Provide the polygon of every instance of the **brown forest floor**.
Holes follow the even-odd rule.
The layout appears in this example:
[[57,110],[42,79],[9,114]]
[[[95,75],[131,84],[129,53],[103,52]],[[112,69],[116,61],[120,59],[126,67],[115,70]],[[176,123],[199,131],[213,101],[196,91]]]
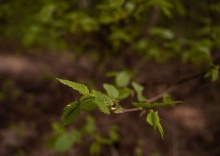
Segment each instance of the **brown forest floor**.
[[[88,56],[75,56],[69,53],[48,53],[37,55],[30,54],[17,57],[11,54],[1,53],[0,58],[0,148],[0,155],[5,156],[58,156],[63,155],[45,147],[45,139],[52,134],[51,123],[58,122],[63,109],[66,104],[74,100],[77,95],[69,88],[58,83],[54,78],[58,77],[95,86],[100,89],[103,82],[111,82],[111,79],[105,77],[106,71],[121,70],[126,68],[136,72],[135,80],[144,85],[146,89],[144,92],[147,97],[152,97],[166,88],[167,84],[197,72],[199,70],[188,64],[183,65],[174,60],[166,63],[156,64],[151,62],[146,63],[141,61],[138,56],[118,56],[115,58],[106,58],[102,63]],[[219,97],[220,85],[219,81],[212,83],[203,79],[191,81],[179,87],[171,93],[173,99],[183,101],[185,103],[171,108],[160,108],[159,113],[165,133],[165,138],[163,141],[158,134],[155,134],[153,129],[146,124],[144,117],[139,118],[139,112],[134,112],[110,116],[106,116],[98,111],[92,112],[92,115],[96,118],[99,131],[105,135],[110,125],[115,124],[120,126],[119,133],[121,138],[119,142],[111,147],[109,146],[104,146],[101,155],[124,156],[135,156],[134,151],[140,142],[142,142],[140,146],[143,151],[143,156],[193,156],[197,155],[206,156],[217,156],[220,152],[220,95]],[[91,140],[85,140],[81,143],[74,146],[67,155],[87,156],[89,152],[88,150]],[[75,128],[85,119],[86,113],[82,113],[73,128]],[[123,107],[130,107],[127,103]],[[113,147],[114,152],[110,152]]]

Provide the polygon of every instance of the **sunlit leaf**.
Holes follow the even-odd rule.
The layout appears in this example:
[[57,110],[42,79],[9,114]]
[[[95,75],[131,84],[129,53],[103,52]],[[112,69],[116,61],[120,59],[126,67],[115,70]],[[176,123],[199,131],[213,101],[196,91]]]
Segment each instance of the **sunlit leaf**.
[[89,90],[88,90],[87,86],[83,85],[84,84],[77,83],[67,80],[65,80],[57,78],[57,80],[66,85],[72,88],[80,93],[80,94],[87,95],[89,94]]
[[160,119],[157,112],[155,112],[152,110],[150,110],[149,114],[147,116],[146,120],[150,125],[154,127],[154,130],[157,130],[160,134],[163,139],[163,136],[164,132],[160,123]]
[[106,114],[110,114],[109,108],[108,107],[106,103],[105,104],[105,100],[102,93],[98,91],[93,91],[94,97],[95,95],[94,101],[102,112]]

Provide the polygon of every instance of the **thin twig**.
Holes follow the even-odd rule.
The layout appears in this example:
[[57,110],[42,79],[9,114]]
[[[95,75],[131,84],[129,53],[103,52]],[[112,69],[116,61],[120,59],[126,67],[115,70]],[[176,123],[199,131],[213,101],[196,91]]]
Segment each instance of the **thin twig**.
[[[156,101],[162,98],[163,98],[164,95],[171,92],[175,89],[181,85],[186,83],[192,80],[194,80],[200,78],[204,78],[205,73],[209,71],[211,67],[210,68],[204,71],[194,75],[189,76],[185,78],[179,80],[173,83],[167,88],[163,91],[157,95],[147,100],[148,103],[151,103]],[[116,113],[124,113],[128,112],[141,111],[144,109],[140,107],[136,108],[128,109],[124,109],[119,112]],[[220,57],[213,62],[217,65],[219,65],[220,63]]]

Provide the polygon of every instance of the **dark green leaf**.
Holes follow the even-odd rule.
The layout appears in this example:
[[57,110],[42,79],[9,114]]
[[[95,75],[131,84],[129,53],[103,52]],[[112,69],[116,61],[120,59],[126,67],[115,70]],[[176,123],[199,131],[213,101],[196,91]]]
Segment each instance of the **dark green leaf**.
[[105,104],[105,100],[102,93],[98,91],[93,91],[94,97],[95,95],[94,101],[102,112],[106,114],[110,114],[109,108],[108,107],[106,103]]
[[68,80],[58,79],[57,77],[57,80],[66,85],[72,88],[80,93],[80,94],[87,95],[89,94],[89,90],[88,90],[87,86],[83,85],[84,84],[76,83]]
[[144,109],[150,109],[162,107],[169,106],[173,106],[179,103],[183,103],[180,101],[169,101],[171,102],[163,103],[164,102],[160,103],[153,103],[151,104],[146,102],[142,102],[136,103],[138,102],[133,102],[132,105],[136,107],[140,107]]
[[54,149],[58,152],[63,153],[67,152],[72,146],[73,145],[73,141],[70,139],[70,135],[67,133],[63,133],[65,134],[60,135],[57,139],[55,143]]
[[106,91],[108,95],[109,96],[113,98],[117,98],[119,96],[119,92],[116,88],[115,86],[108,84],[104,84],[103,86]]
[[97,106],[95,102],[94,101],[94,97],[93,97],[90,95],[85,95],[87,96],[83,96],[80,100],[81,106],[80,104],[81,110],[86,111],[90,111],[94,110]]
[[62,126],[65,126],[70,124],[74,122],[80,113],[80,102],[76,101],[75,102],[68,104],[64,109],[64,111],[61,117],[61,122]]
[[68,151],[73,145],[73,144],[81,139],[81,133],[78,131],[74,130],[73,132],[69,133],[64,133],[57,137],[54,147],[57,152],[64,153]]
[[90,116],[89,115],[86,119],[86,123],[83,127],[83,131],[86,133],[91,134],[93,134],[96,128],[94,118]]
[[100,144],[96,142],[95,142],[91,144],[90,149],[90,154],[93,155],[98,155],[100,153],[101,147],[100,149]]

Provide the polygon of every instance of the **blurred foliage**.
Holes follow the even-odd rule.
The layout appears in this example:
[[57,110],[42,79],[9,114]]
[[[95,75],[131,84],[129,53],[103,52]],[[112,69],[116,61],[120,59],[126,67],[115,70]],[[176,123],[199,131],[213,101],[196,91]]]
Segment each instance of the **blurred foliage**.
[[203,0],[199,2],[180,0],[93,0],[83,0],[79,1],[75,0],[70,1],[64,0],[47,0],[27,1],[23,0],[17,1],[12,1],[0,0],[0,33],[2,34],[0,38],[3,41],[12,40],[20,43],[26,47],[43,47],[55,49],[73,49],[75,53],[93,53],[105,55],[111,55],[129,53],[136,53],[141,55],[148,60],[152,59],[161,62],[176,57],[185,61],[189,60],[196,63],[209,62],[210,58],[211,52],[219,50],[220,46],[220,24],[219,20],[220,8],[220,3],[216,1]]
[[68,131],[62,127],[61,128],[59,124],[53,123],[52,125],[54,133],[54,134],[50,136],[51,137],[47,139],[47,147],[50,148],[54,149],[56,152],[61,153],[66,153],[76,144],[82,144],[86,138],[89,138],[90,142],[89,151],[90,155],[96,155],[100,153],[103,145],[107,145],[110,146],[119,141],[120,137],[118,133],[118,127],[115,125],[110,126],[109,129],[108,137],[102,136],[100,134],[97,129],[98,129],[95,122],[94,118],[90,116],[87,116],[86,121],[81,128]]

